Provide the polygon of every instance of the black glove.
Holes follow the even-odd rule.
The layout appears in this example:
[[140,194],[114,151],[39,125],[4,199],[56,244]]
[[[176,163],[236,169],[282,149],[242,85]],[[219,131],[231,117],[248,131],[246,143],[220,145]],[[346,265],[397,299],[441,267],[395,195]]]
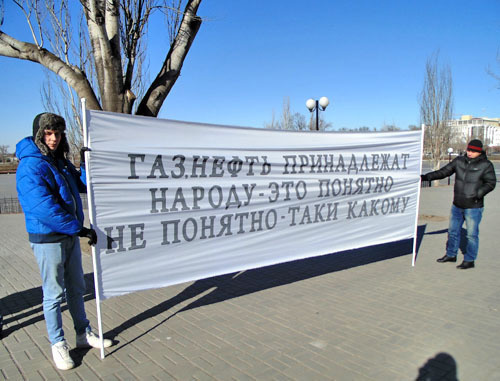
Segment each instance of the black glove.
[[91,150],[87,147],[82,147],[80,150],[80,168],[85,168],[85,152]]
[[421,177],[421,181],[430,181],[428,178],[428,176],[424,174],[424,175],[419,176]]
[[79,237],[85,237],[89,238],[88,244],[91,245],[95,245],[97,242],[97,235],[95,230],[93,229],[89,229],[85,227],[82,227],[82,228],[78,234]]

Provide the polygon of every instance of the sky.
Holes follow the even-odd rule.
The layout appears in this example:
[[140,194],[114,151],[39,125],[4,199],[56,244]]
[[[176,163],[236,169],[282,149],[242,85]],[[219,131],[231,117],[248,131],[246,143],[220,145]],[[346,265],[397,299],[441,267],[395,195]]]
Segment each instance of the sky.
[[[450,67],[454,85],[454,116],[469,115],[500,118],[500,84],[487,70],[492,70],[500,75],[500,0],[418,0],[308,0],[203,0],[198,13],[204,20],[184,64],[180,77],[164,103],[159,118],[261,128],[274,117],[279,118],[285,97],[290,99],[291,111],[309,115],[305,102],[310,98],[328,97],[331,103],[321,116],[335,129],[366,126],[379,129],[385,125],[395,125],[403,129],[420,124],[419,109],[419,96],[423,86],[426,61],[434,54],[439,54],[439,63]],[[0,105],[0,145],[8,145],[11,152],[15,151],[15,144],[24,137],[30,135],[34,116],[42,111],[41,88],[46,76],[38,64],[0,56]],[[150,77],[154,78],[167,53],[168,37],[162,23],[150,27],[148,43],[148,62]],[[11,0],[5,0],[5,18],[2,31],[18,39],[32,42],[22,15]]]

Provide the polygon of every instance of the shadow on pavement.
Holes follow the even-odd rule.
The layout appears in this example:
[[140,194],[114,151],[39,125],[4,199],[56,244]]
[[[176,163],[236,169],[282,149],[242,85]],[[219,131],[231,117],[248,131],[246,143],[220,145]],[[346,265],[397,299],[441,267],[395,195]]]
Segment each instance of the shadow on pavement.
[[[132,340],[128,341],[125,345],[129,344],[138,339],[162,324],[178,313],[195,308],[221,302],[233,298],[319,276],[398,257],[413,254],[413,239],[405,240],[351,250],[264,267],[205,279],[196,281],[175,296],[131,318],[107,333],[105,337],[115,337],[145,320],[149,319],[162,313],[177,305],[197,296],[203,295],[174,314],[169,316]],[[417,253],[425,231],[426,225],[422,225],[418,227],[417,240]],[[111,354],[120,349],[117,347]],[[410,260],[407,266],[411,266]]]
[[415,381],[458,381],[457,374],[457,365],[455,360],[452,356],[447,353],[441,352],[443,353],[439,353],[434,357],[429,359],[419,370],[419,374]]
[[[462,228],[461,231],[459,250],[464,254],[466,253],[467,245],[468,241],[467,236],[467,230],[464,228]],[[436,231],[425,233],[426,235],[430,235],[447,234],[448,232],[448,228],[444,229],[443,229]],[[445,249],[446,248],[442,249],[445,250]]]
[[[176,313],[191,309],[224,301],[233,298],[319,276],[398,257],[412,254],[413,248],[413,239],[405,240],[351,250],[264,267],[195,281],[175,296],[133,317],[105,334],[106,337],[114,337],[145,320],[158,315],[192,298],[203,295]],[[8,295],[0,300],[0,307],[4,317],[4,324],[3,337],[7,337],[10,333],[40,321],[44,320],[42,305],[42,287],[36,287]],[[95,298],[93,273],[89,273],[84,276],[88,288],[83,300],[88,301]],[[417,254],[425,231],[426,225],[420,225],[417,231]],[[175,314],[166,318],[128,343],[131,343],[171,318]],[[62,311],[67,310],[67,305],[63,304]]]
[[[17,330],[44,320],[42,305],[42,297],[43,299],[42,286],[33,288],[8,295],[0,299],[0,310],[4,317],[3,321],[4,327],[2,337],[6,337],[11,333]],[[89,273],[84,275],[87,290],[84,296],[84,301],[95,299],[94,292],[94,280],[93,273]],[[61,307],[62,312],[67,309],[67,306],[64,302]],[[13,323],[18,322],[17,325]]]
[[427,235],[432,235],[443,234],[448,232],[448,228],[436,231],[425,233]]

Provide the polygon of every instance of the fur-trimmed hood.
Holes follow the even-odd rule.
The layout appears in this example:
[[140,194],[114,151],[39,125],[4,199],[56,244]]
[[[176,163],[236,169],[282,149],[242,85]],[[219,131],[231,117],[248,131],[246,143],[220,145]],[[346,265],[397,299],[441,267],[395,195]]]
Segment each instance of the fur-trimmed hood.
[[[65,154],[69,152],[69,144],[68,144],[65,132],[66,126],[64,118],[56,114],[46,112],[37,115],[34,119],[33,124],[33,139],[36,145],[44,156],[52,155],[58,158],[64,158]],[[52,153],[44,141],[44,130],[52,130],[61,132],[61,141],[56,151]]]

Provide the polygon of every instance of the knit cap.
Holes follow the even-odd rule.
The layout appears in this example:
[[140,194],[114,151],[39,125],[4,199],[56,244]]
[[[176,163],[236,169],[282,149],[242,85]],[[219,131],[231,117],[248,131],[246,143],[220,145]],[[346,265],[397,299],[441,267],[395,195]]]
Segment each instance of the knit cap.
[[480,154],[483,150],[483,145],[481,141],[477,139],[472,139],[467,146],[467,151],[480,152]]

